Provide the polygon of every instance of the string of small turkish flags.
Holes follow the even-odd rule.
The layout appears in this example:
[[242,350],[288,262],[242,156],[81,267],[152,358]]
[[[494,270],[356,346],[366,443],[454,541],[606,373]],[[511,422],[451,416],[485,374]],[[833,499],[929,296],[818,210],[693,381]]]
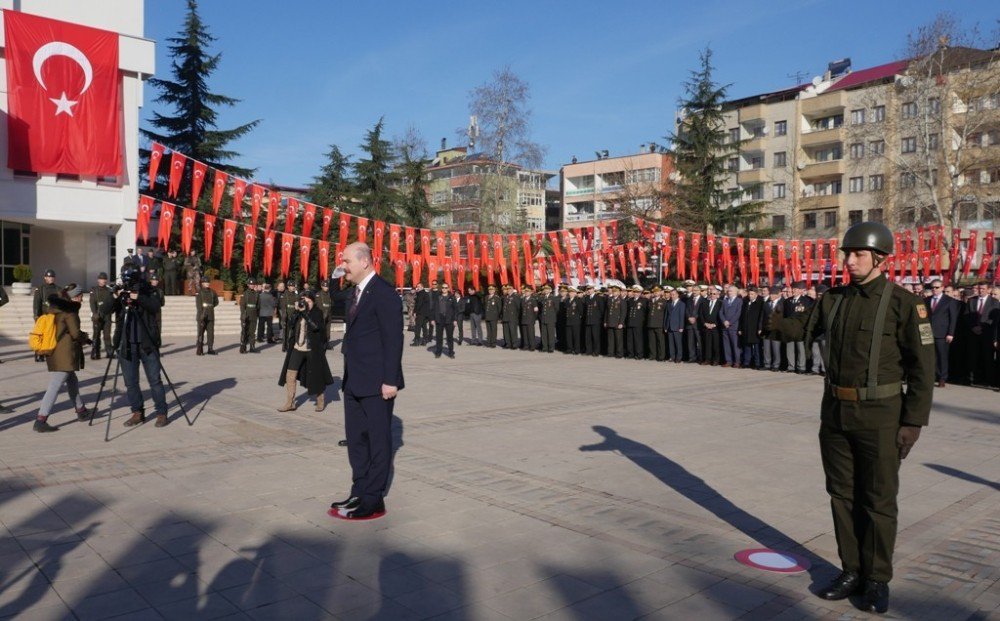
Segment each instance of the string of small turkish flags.
[[[470,277],[477,290],[484,274],[487,284],[540,285],[547,282],[604,282],[610,278],[625,279],[643,274],[669,279],[760,284],[765,276],[768,283],[802,281],[807,285],[847,283],[848,274],[840,268],[837,239],[788,240],[748,238],[678,230],[637,217],[628,219],[639,230],[638,239],[617,243],[620,220],[608,220],[591,225],[553,231],[513,234],[491,234],[434,230],[371,219],[290,197],[284,198],[272,188],[237,178],[173,151],[167,197],[177,197],[188,160],[192,167],[192,207],[181,207],[161,200],[156,245],[168,249],[175,218],[181,217],[180,248],[190,252],[197,218],[202,220],[204,256],[210,257],[218,219],[222,217],[223,265],[230,268],[239,225],[244,271],[273,276],[275,243],[280,245],[279,275],[287,279],[297,249],[301,276],[308,279],[311,262],[315,262],[317,275],[323,280],[330,274],[330,263],[339,264],[347,244],[355,240],[370,244],[377,271],[392,271],[397,287],[438,279],[464,286]],[[931,226],[895,233],[895,253],[886,260],[887,275],[893,280],[926,280],[937,274],[948,280],[951,273],[942,273],[945,227]],[[967,278],[977,264],[976,276],[984,278],[997,254],[994,231],[983,232],[981,252],[978,246],[978,231],[972,230],[963,243],[960,229],[953,229],[948,265],[960,265],[959,274]],[[141,194],[137,211],[136,236],[148,244],[156,199]],[[212,213],[196,211],[203,180],[212,171]],[[158,165],[164,154],[164,146],[154,143],[150,151],[160,155],[150,159],[149,184],[154,187]],[[230,213],[219,215],[227,193],[232,197]],[[318,239],[312,237],[317,216],[322,219]],[[249,213],[243,209],[248,189],[251,203]],[[281,232],[275,230],[280,216],[284,220]]]

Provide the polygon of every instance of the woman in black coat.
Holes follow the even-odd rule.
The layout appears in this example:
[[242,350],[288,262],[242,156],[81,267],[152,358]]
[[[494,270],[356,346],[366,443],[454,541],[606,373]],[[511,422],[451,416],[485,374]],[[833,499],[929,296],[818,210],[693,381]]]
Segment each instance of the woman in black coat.
[[316,398],[316,412],[322,411],[325,406],[325,388],[334,382],[326,358],[326,334],[322,311],[315,306],[315,292],[306,291],[301,294],[296,306],[297,311],[290,323],[291,339],[277,385],[286,387],[286,403],[277,411],[284,412],[296,410],[295,399],[296,381],[307,389],[307,393]]

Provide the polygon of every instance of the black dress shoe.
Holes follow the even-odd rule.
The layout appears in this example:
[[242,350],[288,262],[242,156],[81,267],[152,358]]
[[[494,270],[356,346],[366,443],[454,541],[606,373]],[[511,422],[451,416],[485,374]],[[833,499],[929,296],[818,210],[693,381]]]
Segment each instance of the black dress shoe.
[[361,502],[360,498],[352,496],[344,500],[331,503],[331,509],[343,509],[346,511],[352,511],[356,509],[360,506]]
[[826,600],[842,600],[857,592],[861,586],[861,580],[859,575],[854,572],[843,571],[826,587],[819,592],[818,596]]
[[858,608],[866,612],[882,614],[888,612],[889,602],[889,588],[887,583],[870,580],[865,580],[860,602]]
[[343,519],[350,520],[364,520],[377,518],[383,516],[386,512],[384,502],[380,500],[377,504],[369,507],[360,506],[356,509],[345,514]]
[[348,445],[348,443],[346,439],[341,439],[343,440],[338,441],[338,446],[343,447],[349,446]]

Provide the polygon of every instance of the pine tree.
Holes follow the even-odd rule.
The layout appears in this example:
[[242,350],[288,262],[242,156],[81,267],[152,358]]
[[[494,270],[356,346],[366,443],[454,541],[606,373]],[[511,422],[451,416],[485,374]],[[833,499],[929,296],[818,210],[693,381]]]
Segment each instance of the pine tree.
[[320,175],[316,176],[308,194],[308,201],[326,207],[340,205],[345,199],[349,199],[356,191],[352,181],[348,176],[351,169],[350,157],[343,154],[337,145],[330,145],[330,151],[326,154],[327,162],[320,170]]
[[228,144],[246,135],[259,124],[257,120],[226,130],[217,129],[218,107],[236,105],[239,100],[212,92],[206,81],[219,66],[221,54],[209,55],[208,48],[215,39],[208,31],[197,11],[197,0],[187,0],[188,10],[184,25],[176,37],[168,39],[171,44],[169,48],[173,61],[171,69],[172,79],[151,78],[147,82],[161,93],[154,101],[174,108],[175,114],[171,116],[155,112],[150,123],[156,130],[141,130],[145,137],[228,173],[246,178],[252,177],[254,170],[226,163],[240,156],[237,152],[227,148]]
[[682,115],[676,133],[669,137],[674,142],[675,164],[679,179],[670,195],[675,210],[671,218],[675,226],[697,232],[731,232],[752,227],[761,217],[762,202],[756,201],[744,202],[742,194],[754,188],[741,188],[735,191],[725,190],[726,164],[730,158],[739,154],[742,141],[728,142],[723,113],[723,104],[726,100],[728,85],[719,85],[713,80],[712,52],[709,47],[700,56],[700,68],[691,72],[691,76],[685,84],[685,95],[679,102]]
[[365,141],[360,147],[367,156],[355,163],[354,167],[357,193],[361,203],[361,214],[374,220],[393,221],[399,197],[393,187],[399,176],[394,167],[395,159],[391,143],[383,138],[384,119],[380,119],[373,128],[367,131]]

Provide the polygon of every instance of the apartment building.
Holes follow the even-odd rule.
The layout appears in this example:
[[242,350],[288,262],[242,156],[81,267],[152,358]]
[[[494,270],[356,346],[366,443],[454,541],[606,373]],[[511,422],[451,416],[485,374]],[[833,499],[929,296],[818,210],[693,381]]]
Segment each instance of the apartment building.
[[[907,228],[936,222],[928,205],[960,203],[959,216],[953,226],[965,228],[995,228],[1000,221],[1000,69],[996,50],[953,48],[940,50],[941,58],[935,67],[917,67],[914,61],[898,61],[852,72],[849,62],[830,63],[832,70],[806,84],[775,92],[732,100],[723,107],[729,142],[741,142],[740,154],[731,158],[727,167],[727,188],[743,190],[744,200],[766,200],[762,228],[771,227],[782,237],[840,237],[849,225],[865,220],[883,221],[893,227]],[[953,175],[938,172],[954,169]]]
[[658,218],[661,214],[661,197],[674,171],[672,155],[662,152],[655,145],[643,146],[638,154],[610,157],[603,151],[597,159],[581,162],[576,160],[560,168],[562,200],[562,228],[594,225],[600,221],[620,218],[623,212],[642,214],[651,218]]

